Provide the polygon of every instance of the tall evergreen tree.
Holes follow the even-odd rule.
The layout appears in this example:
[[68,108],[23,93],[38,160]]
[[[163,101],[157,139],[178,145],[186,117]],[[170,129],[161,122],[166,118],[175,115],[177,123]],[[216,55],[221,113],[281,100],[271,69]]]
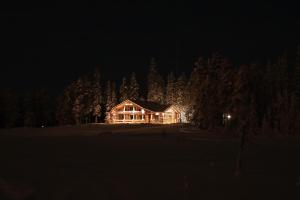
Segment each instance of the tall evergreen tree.
[[83,82],[83,112],[84,122],[86,123],[90,123],[91,121],[91,117],[92,115],[95,116],[95,113],[92,111],[95,111],[94,106],[95,100],[95,96],[96,96],[100,95],[96,93],[93,91],[93,85],[89,78],[88,77],[84,77]]
[[207,61],[199,60],[188,84],[191,89],[191,97],[188,101],[194,113],[192,117],[192,122],[199,126],[212,129],[221,126],[223,121],[222,117],[224,113],[227,109],[231,95],[231,80],[229,80],[233,77],[228,75],[233,73],[231,71],[231,66],[225,58],[219,54],[213,54]]
[[118,101],[116,93],[116,86],[115,82],[112,82],[111,85],[111,105],[113,108],[116,104],[117,106]]
[[183,107],[185,103],[185,91],[187,82],[185,74],[182,74],[177,80],[175,84],[175,101],[174,103],[178,105],[180,106],[178,107]]
[[120,86],[119,93],[119,102],[121,102],[127,99],[128,99],[128,89],[126,77],[123,77],[122,82]]
[[156,59],[152,58],[149,69],[148,80],[148,89],[147,100],[150,101],[160,103],[164,103],[164,82],[162,76],[158,73],[155,60]]
[[175,96],[173,104],[175,105],[180,112],[181,114],[181,119],[180,117],[181,122],[187,122],[187,120],[186,115],[188,107],[187,104],[186,92],[187,80],[185,74],[182,74],[177,80],[175,84]]
[[106,112],[109,112],[110,111],[112,107],[112,102],[111,104],[112,100],[112,94],[111,81],[107,81],[106,86],[106,93],[105,91],[106,97]]
[[131,99],[135,100],[139,98],[139,85],[136,79],[136,76],[134,72],[131,75],[130,83],[129,85],[128,98]]
[[96,123],[98,123],[98,120],[101,115],[101,110],[102,110],[101,106],[102,102],[102,93],[100,81],[100,72],[98,68],[96,68],[93,75],[93,79],[92,96],[92,114],[95,120],[93,121]]
[[83,110],[84,106],[83,103],[84,93],[83,82],[81,78],[80,78],[76,81],[74,91],[74,100],[72,109],[72,113],[74,120],[76,124],[81,124],[83,115]]
[[168,74],[167,78],[166,95],[166,103],[169,104],[174,104],[175,102],[175,77],[173,73],[174,72],[172,72]]
[[[117,99],[115,89],[115,83],[110,81],[107,81],[106,86],[106,112],[109,112],[117,103]],[[107,118],[109,116],[106,116],[106,120]]]
[[186,116],[188,121],[190,121],[194,118],[193,124],[194,123],[196,123],[195,118],[196,115],[201,114],[197,110],[197,114],[195,112],[198,104],[199,104],[198,100],[201,93],[200,94],[201,89],[204,79],[206,76],[205,70],[206,70],[205,63],[204,59],[200,57],[197,62],[196,61],[193,69],[190,75],[190,77],[185,90],[186,96],[186,101],[187,109]]

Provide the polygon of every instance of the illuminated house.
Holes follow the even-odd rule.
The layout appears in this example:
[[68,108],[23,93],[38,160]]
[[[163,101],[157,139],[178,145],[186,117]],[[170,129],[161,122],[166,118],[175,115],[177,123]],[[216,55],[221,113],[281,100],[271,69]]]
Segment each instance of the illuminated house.
[[174,106],[170,105],[162,105],[157,103],[144,101],[134,100],[128,100],[130,99],[124,101],[112,108],[110,112],[107,113],[107,123],[146,123],[165,124],[176,123],[180,122],[180,114]]

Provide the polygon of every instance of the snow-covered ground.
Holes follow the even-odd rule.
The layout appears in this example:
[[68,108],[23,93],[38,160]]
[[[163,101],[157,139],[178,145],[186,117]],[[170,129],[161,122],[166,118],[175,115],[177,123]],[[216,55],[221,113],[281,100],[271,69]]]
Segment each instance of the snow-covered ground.
[[88,125],[68,126],[51,127],[41,128],[20,128],[4,129],[0,129],[0,135],[18,135],[23,136],[21,135],[28,136],[55,136],[78,135],[97,135],[113,133],[132,133],[130,134],[137,133],[155,133],[160,132],[165,129],[166,130],[174,132],[172,133],[179,132],[184,127],[188,127],[188,125],[166,125],[144,124],[86,124]]
[[238,138],[219,136],[209,137],[210,133],[191,128],[187,125],[117,125],[93,124],[78,126],[43,128],[23,128],[0,130],[0,199],[6,199],[5,195],[32,194],[37,199],[49,200],[72,199],[139,199],[147,200],[160,199],[275,199],[300,199],[300,188],[299,184],[300,172],[300,138],[264,139],[260,138],[248,144],[243,157],[243,174],[238,177],[234,176],[235,159],[237,155],[238,144]]

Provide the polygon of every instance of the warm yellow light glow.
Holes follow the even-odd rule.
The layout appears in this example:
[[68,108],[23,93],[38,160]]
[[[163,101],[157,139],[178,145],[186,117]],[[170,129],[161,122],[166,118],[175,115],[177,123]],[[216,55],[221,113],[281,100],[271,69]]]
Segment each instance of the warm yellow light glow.
[[227,117],[229,120],[231,117],[231,115],[228,114]]
[[145,110],[143,109],[141,111],[143,115],[145,112]]
[[155,113],[155,115],[159,115],[159,113]]

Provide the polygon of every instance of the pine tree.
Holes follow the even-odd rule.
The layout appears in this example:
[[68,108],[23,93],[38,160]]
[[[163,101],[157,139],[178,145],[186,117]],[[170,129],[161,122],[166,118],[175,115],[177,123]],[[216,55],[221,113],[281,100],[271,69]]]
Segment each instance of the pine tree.
[[196,114],[196,109],[198,109],[199,102],[201,94],[201,89],[205,76],[206,78],[205,71],[205,65],[204,60],[203,58],[199,58],[197,62],[195,64],[193,70],[190,75],[190,77],[185,90],[186,96],[186,102],[187,110],[186,114],[187,120],[199,125],[196,121],[197,116],[201,113],[199,109]]
[[102,102],[102,94],[100,80],[100,72],[98,68],[96,68],[94,72],[93,78],[92,95],[92,114],[94,118],[95,123],[98,123],[98,120],[101,115],[101,110],[102,110],[101,106]]
[[139,85],[136,79],[136,78],[134,71],[131,75],[130,83],[129,85],[128,98],[134,100],[138,99],[139,97]]
[[[110,111],[117,103],[117,99],[115,89],[115,83],[110,81],[107,81],[106,88],[106,102],[105,107],[106,105],[106,113]],[[108,120],[107,115],[105,116],[106,120]]]
[[94,97],[99,95],[93,91],[93,85],[89,78],[88,77],[84,77],[83,82],[83,98],[82,102],[83,104],[83,115],[85,123],[90,123],[91,121],[91,116],[93,113],[93,117],[96,114],[92,111],[94,111],[93,100],[96,98]]
[[186,77],[183,73],[177,80],[175,84],[175,105],[176,103],[179,107],[183,107],[185,102],[185,95],[186,81],[187,83]]
[[112,81],[107,81],[106,88],[106,112],[110,111],[117,103],[117,99],[115,89],[115,83],[111,82]]
[[148,89],[147,100],[150,101],[159,103],[163,104],[164,102],[164,82],[162,76],[158,73],[155,60],[156,59],[152,58],[150,65],[148,77]]
[[106,97],[106,112],[109,112],[111,110],[112,106],[112,93],[111,82],[109,81],[107,81],[106,86],[106,93],[105,91]]
[[187,108],[188,107],[187,104],[186,91],[185,91],[187,83],[187,80],[185,74],[182,74],[177,80],[175,84],[174,93],[174,101],[173,103],[177,108],[180,111],[181,115],[181,122],[187,122],[186,116]]
[[230,101],[232,90],[232,76],[233,78],[232,65],[224,57],[219,54],[214,54],[206,61],[199,59],[193,72],[192,72],[190,80],[188,84],[190,98],[187,99],[188,111],[191,107],[192,119],[191,117],[192,122],[198,126],[205,128],[213,129],[222,125],[223,119],[223,114],[228,111],[228,106]]
[[127,99],[128,99],[128,89],[126,77],[123,77],[122,82],[120,86],[119,95],[120,95],[119,100],[119,102],[121,102]]
[[84,109],[83,100],[84,95],[83,86],[83,82],[81,78],[80,78],[76,81],[74,89],[74,100],[72,109],[72,113],[74,120],[76,124],[81,124],[83,115],[83,107]]
[[118,102],[116,92],[116,86],[115,82],[112,82],[111,87],[111,107],[112,107],[116,106]]
[[237,125],[237,130],[240,134],[240,146],[236,161],[236,170],[235,174],[240,175],[242,168],[242,157],[246,141],[247,135],[251,134],[249,126],[250,126],[250,119],[249,114],[250,112],[252,117],[255,112],[252,110],[255,106],[248,106],[250,105],[254,105],[252,99],[253,95],[251,92],[251,76],[252,78],[250,66],[245,65],[241,65],[239,69],[238,73],[234,82],[234,89],[233,91],[230,110],[231,110],[233,117]]
[[168,73],[167,79],[166,94],[166,103],[169,104],[174,104],[175,102],[175,77],[172,71],[169,75]]

